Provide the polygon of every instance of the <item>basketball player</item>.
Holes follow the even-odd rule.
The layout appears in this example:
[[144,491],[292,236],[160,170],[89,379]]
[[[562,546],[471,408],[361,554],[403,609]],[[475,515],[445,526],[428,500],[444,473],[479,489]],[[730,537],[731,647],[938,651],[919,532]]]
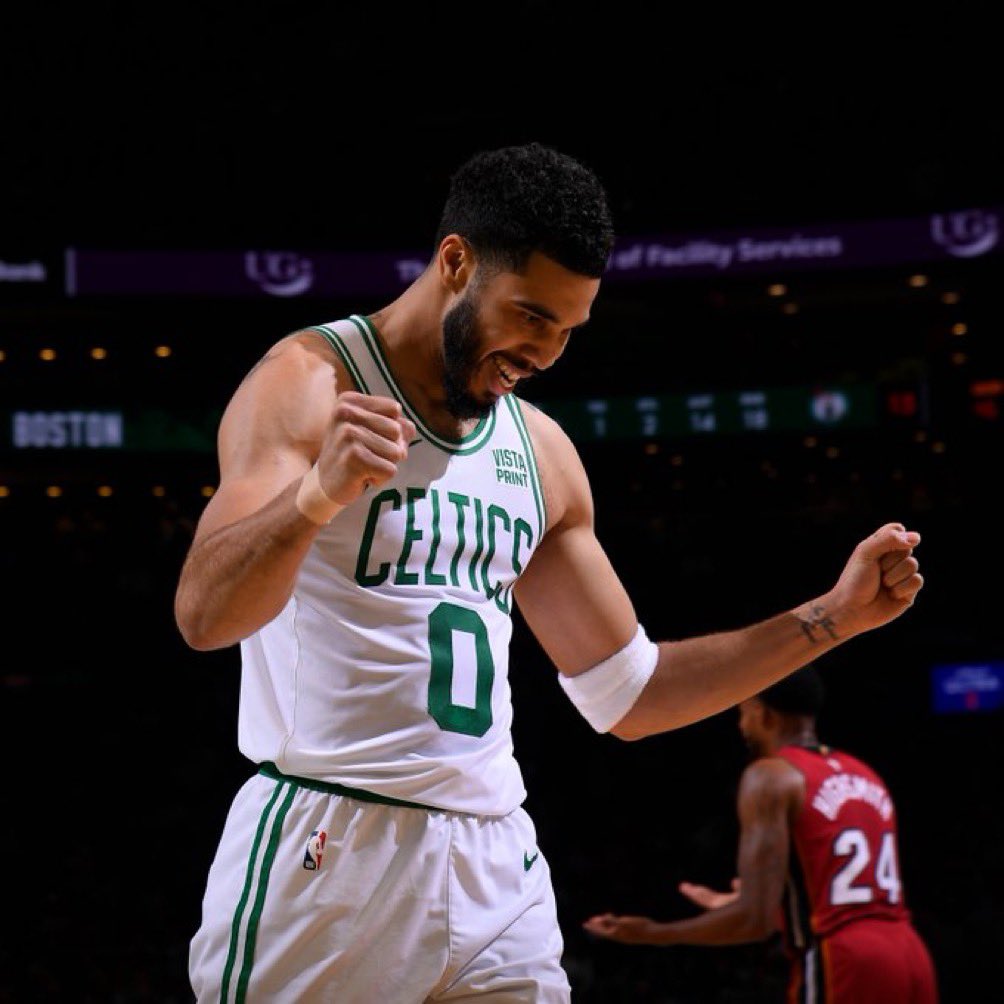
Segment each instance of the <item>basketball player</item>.
[[728,894],[686,882],[680,891],[708,911],[694,918],[663,924],[649,918],[607,915],[590,918],[584,925],[587,931],[614,940],[631,943],[720,945],[765,939],[781,923],[792,962],[788,1001],[824,1004],[933,1004],[938,1000],[934,970],[925,946],[911,924],[898,867],[896,814],[892,800],[880,777],[862,761],[819,743],[815,722],[823,697],[822,679],[810,665],[740,704],[739,728],[756,759],[744,771],[737,800],[741,829],[737,880]]
[[453,176],[431,260],[423,274],[386,308],[294,333],[276,343],[236,390],[219,429],[220,485],[202,515],[176,591],[176,619],[186,641],[200,651],[242,644],[239,748],[258,768],[235,798],[208,880],[201,926],[192,943],[189,972],[199,1000],[327,1001],[392,1004],[430,1000],[568,1001],[550,873],[522,804],[526,791],[512,751],[507,655],[514,601],[558,670],[561,686],[594,728],[631,740],[681,726],[734,705],[823,651],[905,612],[923,585],[913,553],[919,535],[887,523],[857,546],[834,586],[822,596],[746,629],[659,645],[649,640],[594,533],[591,495],[583,465],[561,428],[514,394],[520,381],[552,365],[588,318],[614,240],[605,194],[593,173],[564,154],[534,144],[477,154]]

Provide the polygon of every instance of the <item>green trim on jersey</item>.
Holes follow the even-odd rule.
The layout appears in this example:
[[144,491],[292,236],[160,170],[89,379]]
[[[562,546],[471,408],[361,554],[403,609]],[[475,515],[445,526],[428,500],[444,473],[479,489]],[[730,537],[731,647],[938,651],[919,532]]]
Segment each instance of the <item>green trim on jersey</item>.
[[361,393],[370,394],[370,391],[355,362],[342,340],[340,334],[334,329],[326,325],[317,325],[306,329],[319,333],[337,353]]
[[361,315],[351,315],[349,319],[356,327],[378,370],[401,405],[405,413],[414,424],[421,435],[434,445],[447,452],[463,455],[475,452],[489,441],[494,430],[496,420],[495,405],[488,416],[480,420],[475,428],[467,435],[458,440],[452,440],[438,435],[425,424],[414,407],[407,399],[395,381],[375,330],[367,318]]
[[538,546],[546,531],[546,511],[536,458],[532,445],[532,441],[522,413],[522,408],[520,400],[512,395],[507,395],[505,399],[513,417],[514,423],[523,442],[530,471],[530,478],[539,521],[539,529]]
[[[272,829],[258,875],[258,890],[245,938],[235,1001],[242,1001],[247,993],[247,982],[251,974],[250,965],[254,960],[254,940],[258,930],[258,919],[261,915],[261,906],[265,898],[265,889],[275,856],[275,845],[278,841],[282,825],[296,789],[291,786],[272,823]],[[240,941],[241,925],[255,879],[255,863],[258,858],[258,851],[268,818],[285,784],[276,785],[261,814],[248,857],[248,867],[233,923],[230,929],[230,946],[227,950],[227,960],[223,970],[223,979],[220,989],[220,1000],[225,1003],[230,992],[230,982],[237,957],[237,946]]]
[[428,811],[441,811],[432,806],[381,795],[339,784],[326,782],[314,779],[283,774],[273,762],[263,762],[259,767],[259,774],[299,787],[323,793],[340,795],[362,801],[401,807],[420,809]]

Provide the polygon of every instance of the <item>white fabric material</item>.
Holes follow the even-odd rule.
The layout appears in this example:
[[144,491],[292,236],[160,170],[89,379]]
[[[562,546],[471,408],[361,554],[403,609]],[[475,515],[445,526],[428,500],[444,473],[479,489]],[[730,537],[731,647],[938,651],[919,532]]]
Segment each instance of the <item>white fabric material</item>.
[[387,806],[303,788],[292,782],[256,775],[243,786],[232,805],[206,888],[202,923],[190,946],[189,975],[199,1004],[235,1001],[243,993],[249,1003],[423,1004],[488,998],[514,1004],[568,1004],[571,992],[560,962],[563,946],[547,862],[539,851],[532,821],[522,808],[500,818]]
[[[253,763],[272,762],[284,773],[326,781],[443,809],[502,816],[523,802],[526,792],[511,740],[512,710],[508,666],[513,586],[542,537],[541,512],[530,450],[505,398],[497,403],[482,432],[453,453],[420,435],[390,481],[370,488],[319,530],[301,566],[291,598],[278,617],[242,642],[239,748]],[[369,393],[390,397],[394,393],[356,323],[348,319],[330,326]]]
[[658,660],[658,646],[650,641],[640,623],[635,636],[622,650],[573,678],[559,673],[559,681],[566,694],[582,715],[597,732],[605,733],[620,721],[635,703],[654,671]]

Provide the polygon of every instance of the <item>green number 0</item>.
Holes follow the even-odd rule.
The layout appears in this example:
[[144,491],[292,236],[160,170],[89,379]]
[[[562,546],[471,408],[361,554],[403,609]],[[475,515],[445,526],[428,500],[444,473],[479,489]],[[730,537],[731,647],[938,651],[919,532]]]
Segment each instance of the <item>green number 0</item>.
[[[478,737],[483,736],[492,724],[491,693],[495,671],[486,625],[475,611],[443,601],[429,614],[429,644],[431,659],[431,669],[428,696],[428,711],[441,729]],[[456,631],[473,635],[476,655],[476,699],[474,708],[452,703],[452,688],[454,669],[453,635]]]

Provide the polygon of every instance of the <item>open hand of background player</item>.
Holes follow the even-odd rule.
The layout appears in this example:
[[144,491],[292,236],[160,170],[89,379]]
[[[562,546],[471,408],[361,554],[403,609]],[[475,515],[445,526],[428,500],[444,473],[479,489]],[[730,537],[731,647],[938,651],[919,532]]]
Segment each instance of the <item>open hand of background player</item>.
[[408,445],[417,435],[413,422],[403,416],[400,403],[390,398],[347,391],[338,395],[317,463],[321,487],[331,500],[342,505],[351,504],[367,487],[385,483],[395,475],[399,463],[407,457]]
[[621,916],[608,913],[591,917],[583,923],[583,928],[589,933],[611,940],[629,944],[651,944],[658,943],[654,938],[660,926],[653,918],[638,916]]
[[[659,944],[664,940],[666,925],[647,917],[607,913],[593,916],[583,923],[583,928],[590,933],[612,940],[630,944]],[[679,885],[679,891],[694,903],[706,910],[714,910],[731,904],[739,898],[741,885],[739,878],[733,878],[730,892],[720,892],[705,886],[684,882]]]
[[720,892],[704,886],[687,882],[681,882],[678,887],[680,893],[705,910],[717,909],[736,901],[740,894],[741,884],[739,878],[733,878],[730,892]]

